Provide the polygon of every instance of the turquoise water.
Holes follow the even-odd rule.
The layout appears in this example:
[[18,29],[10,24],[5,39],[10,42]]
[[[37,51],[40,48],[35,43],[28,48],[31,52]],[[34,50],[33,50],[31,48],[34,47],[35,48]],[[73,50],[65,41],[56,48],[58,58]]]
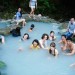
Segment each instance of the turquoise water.
[[5,28],[11,25],[10,24],[9,22],[0,22],[0,30],[1,28]]
[[[75,73],[75,68],[71,68],[69,65],[75,62],[75,55],[73,56],[65,56],[62,51],[61,52],[60,45],[59,46],[58,42],[60,39],[61,38],[59,34],[58,35],[59,30],[58,28],[58,24],[54,23],[50,23],[34,22],[28,22],[24,28],[20,30],[22,31],[21,32],[22,36],[20,37],[13,37],[10,35],[5,37],[5,42],[6,40],[5,44],[0,46],[0,60],[4,61],[7,65],[7,69],[6,67],[5,71],[7,74],[8,75],[74,75]],[[59,56],[56,58],[51,55],[50,56],[47,50],[39,49],[41,50],[30,50],[29,47],[34,39],[36,39],[40,40],[43,33],[45,33],[49,34],[51,30],[54,30],[55,32],[55,36],[56,34],[57,40],[54,42],[57,44],[57,48],[59,52]],[[30,39],[26,41],[22,42],[19,41],[21,37],[22,37],[24,33],[29,33],[30,37]],[[28,28],[29,29],[31,24],[35,24],[35,27],[33,31],[32,32],[28,32]],[[18,51],[20,44],[23,48],[23,51]],[[49,39],[48,41],[48,45],[49,45],[51,41]]]

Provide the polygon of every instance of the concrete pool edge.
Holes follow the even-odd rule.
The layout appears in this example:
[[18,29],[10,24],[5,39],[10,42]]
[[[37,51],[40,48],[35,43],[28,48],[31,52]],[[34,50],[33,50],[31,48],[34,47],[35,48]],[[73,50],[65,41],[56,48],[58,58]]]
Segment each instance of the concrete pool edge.
[[[23,18],[25,18],[26,19],[26,22],[34,21],[34,22],[45,22],[45,23],[59,23],[60,24],[60,22],[56,21],[57,20],[52,19],[47,16],[38,16],[38,15],[35,15],[35,18],[32,18],[33,17],[29,18],[29,15],[28,14],[23,14]],[[17,28],[16,27],[22,27],[22,23],[19,24],[18,26],[16,24],[14,24],[14,22],[12,22],[12,19],[9,19],[9,20],[2,20],[0,22],[10,22],[10,24],[13,24],[5,28],[0,28],[0,34],[2,34],[2,35],[9,35],[11,30],[11,29]],[[14,24],[14,25],[13,25]]]

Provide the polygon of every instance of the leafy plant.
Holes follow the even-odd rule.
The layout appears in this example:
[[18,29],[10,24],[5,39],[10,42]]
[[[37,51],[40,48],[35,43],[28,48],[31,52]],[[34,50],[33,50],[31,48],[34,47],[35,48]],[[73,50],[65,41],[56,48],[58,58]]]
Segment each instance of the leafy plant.
[[6,64],[2,61],[0,61],[0,69],[7,67],[6,66]]

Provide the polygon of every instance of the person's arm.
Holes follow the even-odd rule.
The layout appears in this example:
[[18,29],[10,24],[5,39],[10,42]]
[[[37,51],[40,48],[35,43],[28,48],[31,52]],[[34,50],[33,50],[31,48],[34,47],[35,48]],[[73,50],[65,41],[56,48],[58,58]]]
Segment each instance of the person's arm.
[[59,54],[57,49],[55,49],[56,56]]
[[58,43],[60,43],[58,44],[62,43],[62,41],[61,39]]
[[42,43],[41,39],[39,42],[42,49],[48,49],[46,42],[45,43],[45,48],[44,45]]
[[73,55],[75,52],[74,48],[71,53],[67,53],[66,55]]
[[30,49],[32,49],[33,44],[32,46],[31,44]]
[[5,41],[5,40],[4,36],[0,36],[2,37],[2,42],[4,45]]
[[39,41],[41,48],[45,48],[44,47],[41,40]]
[[69,21],[67,29],[67,31],[69,31],[70,21]]

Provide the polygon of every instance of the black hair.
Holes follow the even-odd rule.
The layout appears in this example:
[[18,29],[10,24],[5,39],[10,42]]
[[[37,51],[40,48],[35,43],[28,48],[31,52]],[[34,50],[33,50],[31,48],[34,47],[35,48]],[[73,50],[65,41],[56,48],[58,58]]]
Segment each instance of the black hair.
[[22,28],[18,27],[16,28],[16,32],[20,37],[21,34],[20,29]]
[[47,41],[49,38],[48,34],[44,33],[41,38],[42,39],[44,39],[45,36],[47,36]]
[[2,38],[0,38],[0,43],[2,43]]
[[[20,11],[21,16],[19,16],[21,19],[22,15],[22,11]],[[22,10],[20,6],[18,9],[20,8]]]
[[65,35],[61,35],[61,37],[65,37],[67,40],[67,36]]
[[33,30],[34,26],[35,28],[34,24],[31,24],[30,30]]
[[27,39],[29,39],[30,38],[28,33],[26,33],[23,35],[23,39],[25,35],[28,35]]
[[72,41],[72,38],[68,38],[65,40],[69,41],[68,40]]
[[56,45],[53,41],[51,44],[50,42],[50,46],[55,47],[56,47]]
[[32,43],[33,44],[35,42],[38,44],[36,45],[40,45],[38,40],[36,39],[34,39]]
[[[52,47],[56,47],[56,45],[53,41],[52,43],[50,43],[51,48]],[[50,48],[49,51],[50,55],[52,52],[52,50]],[[54,57],[56,55],[55,52],[55,48],[54,51],[54,55],[53,53]]]
[[50,35],[52,33],[54,33],[54,31],[50,31]]

